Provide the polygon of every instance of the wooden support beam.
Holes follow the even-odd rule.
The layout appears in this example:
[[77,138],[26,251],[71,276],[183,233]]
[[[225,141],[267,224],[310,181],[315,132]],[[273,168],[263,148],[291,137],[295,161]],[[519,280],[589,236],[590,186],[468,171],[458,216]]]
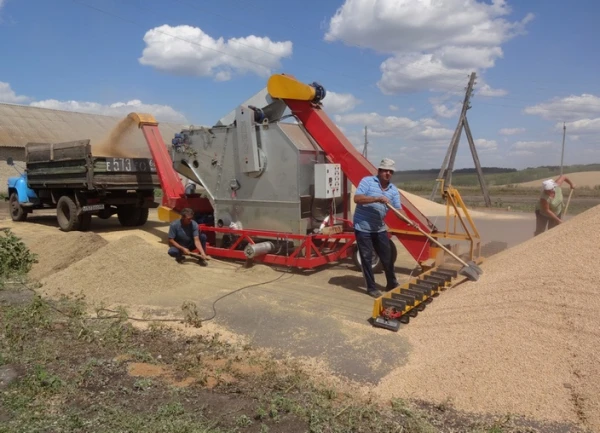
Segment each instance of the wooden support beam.
[[486,207],[491,207],[491,199],[489,193],[483,174],[479,158],[476,149],[472,134],[469,125],[467,118],[464,118],[464,127],[467,137],[473,158],[478,177],[482,192],[485,201]]

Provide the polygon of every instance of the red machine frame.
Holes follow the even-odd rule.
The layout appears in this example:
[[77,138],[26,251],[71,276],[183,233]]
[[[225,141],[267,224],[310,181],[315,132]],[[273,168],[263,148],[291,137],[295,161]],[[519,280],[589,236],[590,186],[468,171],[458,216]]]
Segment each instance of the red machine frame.
[[[340,233],[299,235],[262,230],[240,230],[201,224],[201,230],[208,235],[207,254],[217,257],[242,260],[247,259],[244,251],[238,248],[244,242],[253,243],[257,240],[287,240],[300,241],[300,246],[289,255],[271,254],[260,255],[251,260],[269,264],[308,269],[339,261],[352,256],[355,239],[352,224],[347,220],[349,207],[347,185],[347,179],[356,187],[364,177],[377,174],[377,169],[355,148],[323,110],[320,102],[292,99],[282,99],[290,109],[293,114],[326,154],[330,162],[340,164],[344,174],[343,189],[343,223],[350,226]],[[142,130],[150,149],[159,177],[163,191],[162,206],[177,212],[188,206],[198,213],[212,213],[213,209],[209,200],[198,195],[186,196],[184,187],[173,167],[173,163],[158,128],[158,123],[150,116],[131,113]],[[426,238],[395,215],[390,212],[385,221],[390,229],[416,261],[422,263],[432,258],[432,246]],[[429,234],[436,228],[406,197],[402,196],[403,209],[407,216]],[[237,239],[228,247],[216,247],[216,233],[229,234]],[[329,226],[333,226],[334,218],[330,214]]]
[[289,255],[267,254],[254,257],[253,261],[289,267],[294,267],[302,269],[311,269],[352,257],[352,249],[355,239],[354,234],[349,232],[329,235],[318,234],[310,235],[304,235],[285,233],[280,233],[261,230],[237,230],[201,225],[201,230],[210,233],[225,233],[239,237],[229,248],[216,247],[207,244],[207,254],[225,258],[243,260],[247,259],[243,250],[237,248],[244,242],[255,243],[255,238],[275,240],[294,241],[301,241],[300,246]]

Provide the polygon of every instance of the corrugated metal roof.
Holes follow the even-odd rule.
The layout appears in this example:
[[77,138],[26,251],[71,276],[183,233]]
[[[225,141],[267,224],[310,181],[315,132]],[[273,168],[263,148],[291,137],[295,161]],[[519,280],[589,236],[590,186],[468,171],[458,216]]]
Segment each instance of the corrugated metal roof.
[[[92,145],[106,139],[114,128],[122,119],[117,117],[56,110],[28,106],[0,103],[0,147],[24,147],[27,142],[61,142],[85,139],[90,139]],[[149,152],[141,130],[135,129],[122,140],[122,145],[130,149],[139,149],[139,153],[149,156]],[[169,145],[174,134],[189,126],[180,124],[159,122],[159,128],[164,141]]]

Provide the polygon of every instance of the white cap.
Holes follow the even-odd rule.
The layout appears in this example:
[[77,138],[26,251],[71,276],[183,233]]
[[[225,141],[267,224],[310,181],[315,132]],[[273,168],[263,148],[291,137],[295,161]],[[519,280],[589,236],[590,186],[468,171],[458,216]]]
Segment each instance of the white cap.
[[379,169],[385,170],[389,170],[396,171],[395,168],[395,162],[392,160],[388,158],[384,158],[381,162],[378,168]]
[[552,179],[550,179],[542,182],[544,191],[548,191],[553,190],[557,185],[555,181]]

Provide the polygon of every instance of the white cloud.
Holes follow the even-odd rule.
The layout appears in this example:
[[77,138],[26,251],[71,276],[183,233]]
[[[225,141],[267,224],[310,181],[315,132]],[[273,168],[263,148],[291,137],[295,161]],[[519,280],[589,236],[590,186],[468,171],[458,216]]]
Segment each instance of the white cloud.
[[374,112],[370,113],[357,113],[338,115],[335,116],[335,121],[342,125],[367,125],[369,133],[375,135],[389,135],[394,133],[398,130],[406,128],[412,128],[418,126],[418,122],[404,117],[390,116],[383,116],[377,113]]
[[[382,77],[378,84],[384,94],[422,90],[447,91],[464,87],[467,75],[474,71],[479,73],[494,66],[496,61],[503,57],[502,44],[519,35],[525,34],[525,25],[533,19],[533,14],[526,15],[521,21],[509,22],[504,18],[512,12],[505,0],[492,0],[491,4],[475,0],[426,1],[422,0],[346,0],[330,20],[325,41],[342,41],[348,45],[373,49],[377,52],[393,55],[381,64]],[[498,96],[506,93],[502,90],[496,90],[484,85],[479,92],[483,96]]]
[[503,128],[499,130],[499,134],[507,136],[520,134],[525,132],[526,131],[525,128]]
[[322,102],[324,107],[326,111],[333,113],[342,113],[346,112],[351,111],[358,105],[363,102],[351,94],[347,93],[338,93],[331,91],[327,90],[326,95]]
[[456,116],[460,111],[462,104],[460,103],[456,103],[451,106],[450,107],[444,104],[435,104],[434,102],[433,107],[435,114],[441,117],[446,118],[451,118]]
[[378,86],[383,93],[389,95],[404,92],[409,92],[422,90],[439,91],[455,91],[462,88],[466,82],[469,71],[457,69],[448,68],[441,64],[439,60],[433,60],[433,54],[424,54],[416,53],[399,56],[390,57],[383,62],[380,66],[382,77],[378,83]]
[[550,164],[555,164],[559,163],[560,149],[558,145],[550,141],[517,141],[508,150],[507,155],[511,157],[519,157],[519,160],[512,161],[511,164],[515,165],[515,161],[519,166],[536,166]]
[[484,85],[479,88],[474,90],[474,94],[477,95],[485,97],[499,97],[507,95],[508,93],[506,90],[502,89],[497,89],[493,88],[487,84],[482,84]]
[[527,107],[523,110],[526,114],[535,115],[547,120],[551,120],[556,122],[554,126],[556,130],[562,131],[564,121],[568,132],[574,132],[581,135],[600,134],[600,97],[590,94],[583,94],[578,96],[574,95],[562,98],[555,98],[550,101]]
[[[596,134],[600,134],[600,117],[592,119],[586,118],[571,122],[566,122],[565,124],[567,133],[572,132],[582,135]],[[563,130],[563,124],[558,122],[555,126],[556,130],[557,129]],[[577,139],[574,137],[570,137],[570,139]]]
[[390,106],[388,108],[392,111],[398,111],[399,109],[399,107],[395,105],[389,105]]
[[454,131],[443,127],[438,121],[428,118],[424,118],[417,120],[413,120],[405,117],[391,116],[384,116],[375,112],[369,113],[355,113],[336,115],[335,120],[337,124],[352,126],[367,126],[369,137],[383,139],[387,139],[392,138],[397,139],[410,140],[431,146],[442,145],[447,146],[450,138]]
[[276,42],[267,37],[260,37],[253,35],[225,40],[221,37],[216,39],[205,33],[199,28],[186,25],[175,26],[163,25],[145,32],[144,41],[146,45],[139,61],[142,65],[151,66],[161,71],[177,74],[213,77],[218,81],[227,81],[235,74],[251,73],[264,77],[281,67],[281,59],[292,56],[292,41]]
[[496,151],[497,149],[497,143],[495,140],[479,139],[475,139],[475,145],[477,150],[480,151],[489,152]]
[[554,146],[555,143],[548,141],[519,141],[515,143],[510,147],[514,150],[535,150],[546,149]]
[[539,116],[547,120],[562,121],[572,121],[579,120],[583,118],[589,118],[600,117],[600,97],[589,94],[583,94],[579,96],[573,95],[562,98],[555,98],[548,102],[541,103],[537,105],[527,107],[523,110],[527,114]]
[[530,156],[535,155],[535,152],[527,150],[513,150],[508,153],[509,156]]
[[[21,95],[17,95],[15,91],[11,87],[9,83],[4,82],[0,82],[0,102],[18,104],[27,102],[31,100],[29,97]],[[0,0],[0,8],[2,5],[2,0]]]
[[152,114],[158,121],[180,123],[188,123],[184,114],[167,105],[153,104],[148,104],[136,99],[125,102],[118,102],[111,104],[102,104],[95,102],[68,100],[46,99],[48,100],[35,101],[30,97],[19,95],[12,89],[9,83],[0,82],[0,102],[6,103],[21,104],[29,103],[29,105],[36,107],[84,113],[97,114],[120,117],[123,117],[132,112],[142,112]]
[[108,105],[101,104],[94,102],[83,102],[71,100],[67,101],[61,101],[53,99],[39,101],[30,103],[30,105],[37,107],[85,113],[105,115],[119,117],[123,117],[132,112],[142,112],[152,114],[158,121],[180,123],[184,124],[188,122],[184,114],[167,105],[151,104],[142,103],[140,100],[133,100],[126,102],[119,102]]

